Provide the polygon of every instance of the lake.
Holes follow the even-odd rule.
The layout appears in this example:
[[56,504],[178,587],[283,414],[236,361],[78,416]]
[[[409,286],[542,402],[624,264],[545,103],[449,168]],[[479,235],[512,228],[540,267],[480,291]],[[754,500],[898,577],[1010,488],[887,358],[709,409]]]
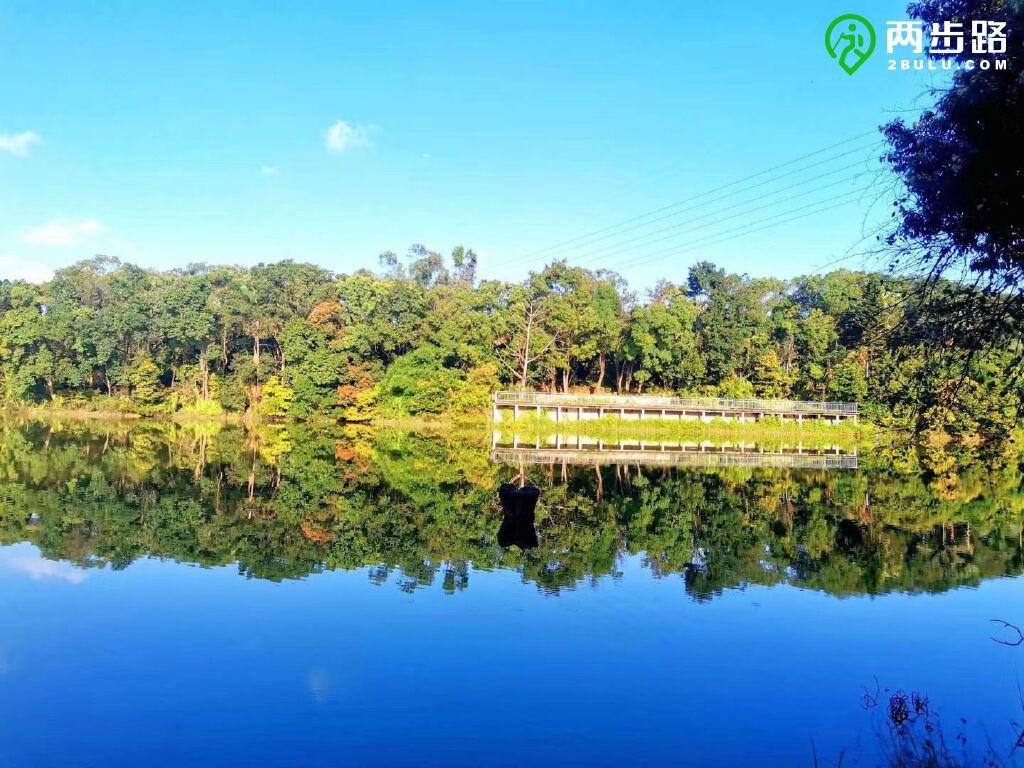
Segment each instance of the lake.
[[[978,758],[987,743],[1008,763],[1024,717],[1018,689],[1024,649],[996,643],[1017,637],[990,619],[1024,624],[1024,489],[1018,469],[969,473],[952,485],[904,474],[840,447],[745,446],[627,446],[604,463],[593,447],[501,446],[487,433],[420,435],[394,430],[268,427],[255,432],[217,425],[6,422],[0,437],[0,766],[701,765],[835,765],[883,765],[892,738],[886,718],[891,696],[920,693],[954,751]],[[503,482],[540,488],[535,517],[504,518],[497,491]]]

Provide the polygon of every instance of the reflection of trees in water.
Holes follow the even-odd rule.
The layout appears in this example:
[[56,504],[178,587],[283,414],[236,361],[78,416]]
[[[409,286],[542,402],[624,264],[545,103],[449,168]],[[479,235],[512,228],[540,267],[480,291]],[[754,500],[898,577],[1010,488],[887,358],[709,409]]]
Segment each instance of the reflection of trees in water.
[[682,469],[527,467],[517,480],[543,489],[535,514],[537,547],[502,547],[498,541],[501,516],[495,492],[510,470],[489,463],[487,445],[467,444],[465,436],[425,438],[392,431],[358,434],[289,426],[246,434],[239,428],[147,423],[129,428],[25,425],[0,432],[0,541],[32,540],[49,557],[120,568],[147,554],[207,565],[235,563],[248,578],[293,579],[328,569],[369,567],[369,579],[411,589],[437,583],[450,593],[468,587],[473,569],[512,568],[543,589],[553,591],[616,572],[623,553],[640,554],[656,577],[681,576],[689,593],[700,600],[737,585],[790,582],[840,595],[902,590],[938,590],[1024,570],[1021,541],[1024,497],[1017,471],[965,473],[954,487],[881,470],[836,473],[766,469],[686,470]]

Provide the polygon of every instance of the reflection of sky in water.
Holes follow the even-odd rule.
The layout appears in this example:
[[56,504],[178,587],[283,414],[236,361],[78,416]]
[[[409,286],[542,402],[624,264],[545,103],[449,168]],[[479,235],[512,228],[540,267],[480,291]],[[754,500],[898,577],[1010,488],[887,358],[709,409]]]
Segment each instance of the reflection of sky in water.
[[26,576],[36,581],[55,581],[74,585],[81,584],[87,577],[87,571],[67,562],[48,560],[43,557],[37,548],[29,544],[24,543],[0,548],[0,572],[7,571]]
[[329,672],[325,669],[321,667],[314,667],[309,670],[307,678],[310,694],[313,700],[319,703],[323,703],[327,701],[331,693],[331,677]]
[[37,549],[25,544],[0,549],[0,673],[0,748],[0,765],[249,765],[581,765],[678,764],[700,755],[700,765],[810,766],[812,738],[819,756],[834,758],[843,747],[872,747],[874,720],[861,707],[862,685],[924,690],[950,724],[968,716],[978,742],[1008,743],[1011,720],[1020,719],[1016,682],[1024,668],[1024,651],[993,644],[990,617],[1020,618],[1022,579],[997,579],[936,594],[845,597],[788,586],[731,588],[707,603],[690,598],[679,576],[655,577],[639,555],[624,555],[616,564],[617,577],[601,577],[555,595],[540,591],[514,571],[468,568],[472,588],[449,595],[438,589],[401,590],[398,570],[369,583],[370,568],[328,572],[284,582],[240,578],[235,566],[199,568],[143,557],[122,570],[90,569],[87,579],[65,562],[41,569]]
[[[250,451],[247,435],[229,428],[201,450],[151,427],[120,436],[62,434],[32,426],[21,433],[38,451],[9,450],[10,471],[27,490],[2,521],[8,547],[0,546],[0,768],[28,766],[526,765],[810,765],[812,739],[822,764],[833,764],[841,749],[871,742],[877,725],[860,707],[864,684],[924,691],[952,724],[968,716],[976,743],[1012,744],[1008,722],[1020,718],[1016,681],[1024,652],[992,643],[992,616],[1022,624],[1020,600],[1022,562],[1015,512],[1024,496],[1014,475],[969,501],[939,498],[921,479],[876,472],[641,469],[632,464],[600,468],[491,464],[486,444],[458,448],[409,434],[376,436],[363,457],[345,435],[296,428],[293,453],[273,465]],[[511,476],[544,489],[540,515],[500,515],[496,489]]]

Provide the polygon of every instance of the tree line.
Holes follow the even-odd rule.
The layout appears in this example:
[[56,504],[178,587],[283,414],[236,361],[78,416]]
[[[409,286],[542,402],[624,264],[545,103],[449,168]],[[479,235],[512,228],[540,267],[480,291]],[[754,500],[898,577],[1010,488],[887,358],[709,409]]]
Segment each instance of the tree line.
[[[169,271],[148,270],[101,256],[61,269],[46,284],[0,283],[0,400],[9,405],[51,403],[67,407],[114,407],[145,412],[250,412],[268,417],[345,419],[486,411],[490,391],[501,386],[555,391],[645,393],[859,401],[920,415],[944,405],[943,394],[958,393],[959,409],[941,412],[973,420],[964,429],[1005,433],[1015,421],[1020,392],[1000,386],[1005,355],[995,349],[972,357],[968,370],[947,368],[933,352],[948,319],[940,302],[917,303],[914,279],[844,270],[786,280],[731,274],[706,261],[693,265],[675,281],[662,281],[641,297],[618,274],[555,262],[518,283],[477,279],[474,251],[458,247],[447,257],[415,245],[404,259],[384,253],[381,270],[338,275],[314,265],[289,261],[246,267],[196,265]],[[950,299],[963,289],[949,284]]]

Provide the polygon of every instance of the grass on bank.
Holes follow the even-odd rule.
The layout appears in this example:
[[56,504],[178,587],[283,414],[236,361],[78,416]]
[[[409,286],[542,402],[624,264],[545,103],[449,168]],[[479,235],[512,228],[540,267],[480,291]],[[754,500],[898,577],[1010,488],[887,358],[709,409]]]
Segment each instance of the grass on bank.
[[15,407],[0,408],[0,413],[7,417],[31,420],[39,420],[56,419],[106,421],[110,422],[136,420],[174,421],[178,422],[211,421],[237,423],[242,420],[243,414],[231,412],[223,412],[215,414],[189,411],[184,409],[171,413],[142,413],[128,409],[124,410],[109,408],[89,408],[58,406],[21,406]]
[[644,440],[649,442],[672,441],[732,440],[766,443],[801,443],[805,445],[829,446],[839,444],[858,444],[867,442],[872,435],[871,425],[843,421],[838,424],[814,421],[799,424],[774,418],[766,418],[757,422],[741,422],[719,419],[707,422],[695,420],[625,420],[613,415],[597,419],[556,423],[550,419],[532,414],[524,414],[517,419],[500,422],[497,426],[503,436],[517,435],[521,438],[546,438],[557,434],[584,436],[608,442]]

